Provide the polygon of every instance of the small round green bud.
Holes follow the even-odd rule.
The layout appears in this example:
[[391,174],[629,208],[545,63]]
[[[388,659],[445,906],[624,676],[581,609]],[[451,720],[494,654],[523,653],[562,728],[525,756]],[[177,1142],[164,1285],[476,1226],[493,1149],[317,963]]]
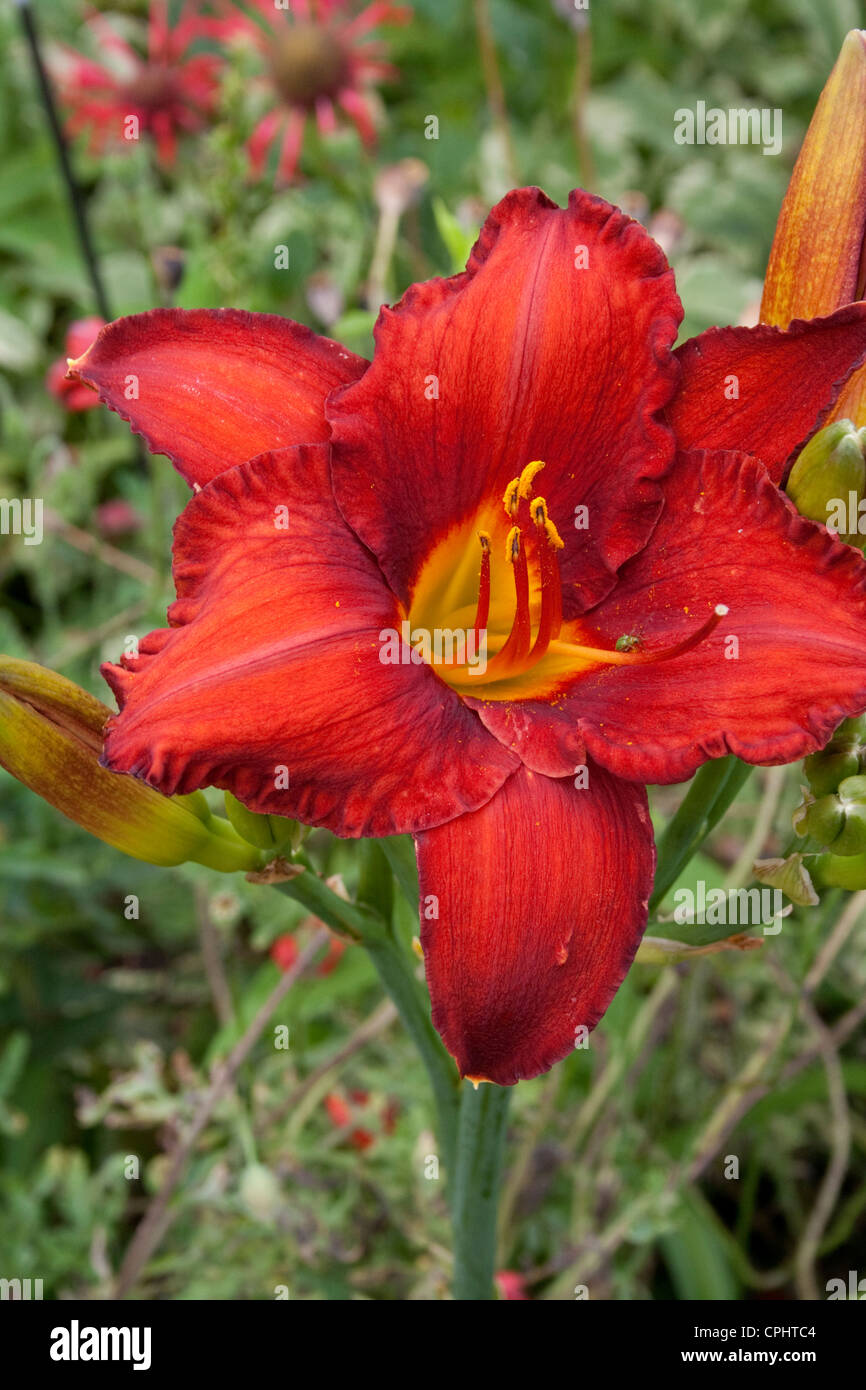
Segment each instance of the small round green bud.
[[815,799],[809,798],[794,812],[793,826],[798,836],[814,838],[821,845],[830,847],[842,831],[844,823],[843,812],[836,795],[826,795]]
[[804,762],[804,772],[812,792],[818,797],[835,792],[842,780],[858,773],[862,769],[856,746],[850,745],[838,751],[831,751],[831,744],[827,749],[806,758]]
[[860,515],[859,507],[866,491],[866,463],[864,459],[865,430],[857,430],[851,420],[840,420],[818,431],[799,454],[785,488],[801,515],[822,523],[851,545],[862,545],[866,527],[865,517],[863,534],[859,532]]

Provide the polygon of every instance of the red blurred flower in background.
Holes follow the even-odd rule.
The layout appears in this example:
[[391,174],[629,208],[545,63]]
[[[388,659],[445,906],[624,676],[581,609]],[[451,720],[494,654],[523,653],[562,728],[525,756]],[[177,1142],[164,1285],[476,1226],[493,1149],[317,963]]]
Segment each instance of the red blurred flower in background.
[[397,75],[394,68],[384,60],[385,45],[369,33],[379,25],[405,23],[411,15],[409,8],[376,0],[359,11],[352,0],[292,0],[291,9],[276,8],[272,0],[249,0],[262,16],[262,24],[239,14],[227,22],[225,32],[248,37],[258,48],[268,68],[271,92],[277,104],[262,117],[249,140],[248,149],[253,175],[261,175],[270,147],[278,145],[277,179],[286,183],[294,177],[301,151],[307,119],[313,116],[322,135],[333,133],[338,123],[338,110],[352,121],[366,145],[375,144],[376,131],[369,91],[374,82]]
[[[415,286],[379,317],[372,363],[276,315],[162,309],[111,324],[73,369],[158,452],[166,452],[197,491],[176,526],[171,626],[142,640],[138,654],[104,670],[122,708],[109,725],[103,761],[170,794],[220,785],[255,811],[279,814],[350,837],[414,834],[421,882],[421,937],[435,1023],[464,1076],[509,1084],[550,1068],[603,1016],[642,939],[655,859],[644,782],[683,782],[707,759],[733,753],[752,763],[787,763],[821,747],[842,718],[866,709],[866,565],[855,551],[798,514],[776,485],[866,354],[866,304],[789,327],[714,328],[672,350],[682,312],[669,266],[643,229],[602,200],[577,191],[563,211],[536,189],[514,190],[490,214],[463,275]],[[407,621],[411,632],[486,632],[489,660],[481,672],[397,641],[392,665],[382,639]],[[125,399],[127,374],[140,379],[139,399]],[[290,763],[289,788],[274,772]]]
[[507,1301],[520,1301],[529,1300],[530,1296],[526,1290],[526,1282],[524,1277],[521,1273],[511,1270],[500,1270],[495,1275],[495,1283],[500,1299]]
[[348,1142],[359,1151],[368,1150],[376,1144],[377,1134],[367,1126],[350,1128],[362,1112],[364,1120],[376,1122],[380,1136],[393,1134],[399,1112],[399,1104],[391,1099],[375,1114],[370,1114],[370,1097],[367,1091],[353,1088],[346,1096],[343,1092],[332,1091],[324,1098],[325,1109],[334,1127],[339,1130],[348,1130]]
[[[214,109],[218,89],[217,76],[224,58],[216,53],[189,53],[196,41],[219,34],[219,26],[199,15],[197,3],[186,0],[176,24],[170,25],[167,0],[152,0],[149,13],[146,57],[130,45],[98,14],[90,14],[86,22],[99,50],[106,52],[105,64],[63,45],[53,66],[63,104],[70,110],[65,129],[70,136],[89,129],[92,149],[99,151],[112,141],[120,141],[146,134],[153,139],[162,164],[173,165],[179,135],[200,130]],[[131,135],[128,118],[136,117],[137,130]]]
[[45,384],[50,393],[60,400],[69,412],[78,412],[88,410],[100,404],[99,398],[95,391],[68,375],[68,361],[84,354],[105,324],[105,320],[97,315],[72,322],[67,330],[65,341],[65,355],[51,365],[46,375]]
[[[272,943],[269,953],[272,960],[284,974],[294,965],[300,952],[296,937],[291,933],[283,933]],[[315,968],[314,973],[319,976],[326,976],[332,973],[338,964],[346,948],[346,941],[332,933],[327,953]]]

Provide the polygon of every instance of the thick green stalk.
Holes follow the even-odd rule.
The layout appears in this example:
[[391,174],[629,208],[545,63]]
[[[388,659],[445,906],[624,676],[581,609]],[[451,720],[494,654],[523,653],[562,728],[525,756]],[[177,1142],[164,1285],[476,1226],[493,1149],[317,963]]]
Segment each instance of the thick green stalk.
[[276,885],[281,892],[299,902],[322,921],[336,930],[350,935],[367,949],[385,989],[395,1004],[403,1022],[418,1050],[432,1086],[445,1171],[449,1178],[453,1171],[459,1100],[458,1078],[455,1066],[433,1027],[426,990],[415,975],[415,963],[396,935],[386,916],[390,916],[390,872],[386,886],[381,873],[379,846],[364,843],[360,891],[369,899],[378,893],[382,910],[375,910],[370,901],[353,904],[335,894],[311,867],[296,877]]
[[359,941],[364,940],[368,934],[381,929],[381,922],[369,908],[356,905],[344,899],[330,889],[311,867],[306,867],[301,875],[273,885],[282,893],[300,903],[320,920],[330,927]]
[[433,1092],[437,1115],[439,1137],[446,1176],[450,1186],[454,1169],[458,1122],[459,1091],[456,1067],[432,1025],[426,991],[413,973],[411,963],[401,945],[390,933],[369,938],[364,942],[385,989],[394,1002],[426,1068]]
[[491,1301],[496,1297],[493,1283],[496,1247],[497,1220],[510,1089],[487,1083],[480,1083],[477,1089],[467,1081],[463,1086],[457,1140],[456,1169],[452,1195],[455,1270],[454,1281],[454,1299],[465,1301]]
[[704,764],[697,772],[682,803],[662,834],[658,846],[658,861],[653,892],[650,902],[650,911],[657,907],[701,845],[734,800],[753,770],[733,755]]

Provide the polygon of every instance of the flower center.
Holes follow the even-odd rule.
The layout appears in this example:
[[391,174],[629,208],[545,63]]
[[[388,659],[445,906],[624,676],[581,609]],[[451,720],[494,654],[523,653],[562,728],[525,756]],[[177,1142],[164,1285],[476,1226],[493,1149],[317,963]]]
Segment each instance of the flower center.
[[[507,488],[503,500],[506,520],[489,510],[482,517],[490,529],[474,529],[480,546],[480,566],[476,558],[473,581],[469,568],[471,542],[466,526],[449,536],[427,561],[413,594],[409,624],[410,639],[447,683],[464,694],[481,694],[486,699],[525,698],[553,692],[565,677],[603,665],[635,665],[670,659],[688,651],[709,636],[729,609],[717,604],[708,619],[685,639],[667,646],[647,649],[639,636],[622,634],[611,649],[586,645],[579,640],[583,630],[580,621],[564,624],[559,556],[565,545],[549,514],[546,499],[535,492],[535,478],[546,465],[538,459],[528,464]],[[447,614],[446,627],[428,631],[425,618]],[[493,532],[504,545],[501,561]],[[469,584],[476,598],[469,603]],[[463,552],[455,565],[455,550]]]
[[312,109],[319,98],[336,96],[345,85],[349,75],[346,54],[338,37],[328,28],[311,23],[293,25],[279,40],[270,57],[270,66],[273,79],[282,97],[288,104]]
[[162,64],[149,64],[142,67],[125,89],[125,96],[130,104],[150,114],[171,106],[176,99],[177,87],[174,73],[171,68]]

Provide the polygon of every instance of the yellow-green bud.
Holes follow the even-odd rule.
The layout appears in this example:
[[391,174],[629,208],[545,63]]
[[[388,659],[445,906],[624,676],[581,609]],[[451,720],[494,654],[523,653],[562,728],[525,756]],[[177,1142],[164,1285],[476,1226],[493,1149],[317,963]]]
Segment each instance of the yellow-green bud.
[[227,823],[212,816],[203,793],[167,797],[133,777],[109,771],[99,765],[104,724],[113,712],[90,694],[59,675],[35,664],[0,655],[0,766],[94,836],[136,858],[165,867],[192,860],[224,872],[260,869],[263,857],[239,838]]
[[837,855],[858,855],[866,850],[866,775],[854,775],[842,780],[836,793],[815,798],[808,794],[793,815],[794,829],[798,835],[811,837]]
[[804,762],[804,771],[812,793],[818,797],[834,792],[845,778],[866,771],[866,718],[861,716],[847,719],[840,724],[823,750],[806,758]]
[[309,829],[296,821],[282,816],[261,814],[251,811],[230,793],[225,792],[226,814],[233,827],[242,838],[266,851],[275,852],[281,849],[295,851],[299,846]]
[[866,462],[863,457],[866,446],[866,428],[857,430],[851,420],[840,420],[818,431],[800,453],[791,471],[786,487],[788,495],[803,516],[822,523],[851,545],[862,546],[866,535],[866,515],[860,531],[860,504],[866,494]]
[[866,888],[866,853],[848,856],[842,856],[828,853],[816,856],[810,862],[810,871],[813,881],[821,888],[839,887],[851,891],[857,891]]

